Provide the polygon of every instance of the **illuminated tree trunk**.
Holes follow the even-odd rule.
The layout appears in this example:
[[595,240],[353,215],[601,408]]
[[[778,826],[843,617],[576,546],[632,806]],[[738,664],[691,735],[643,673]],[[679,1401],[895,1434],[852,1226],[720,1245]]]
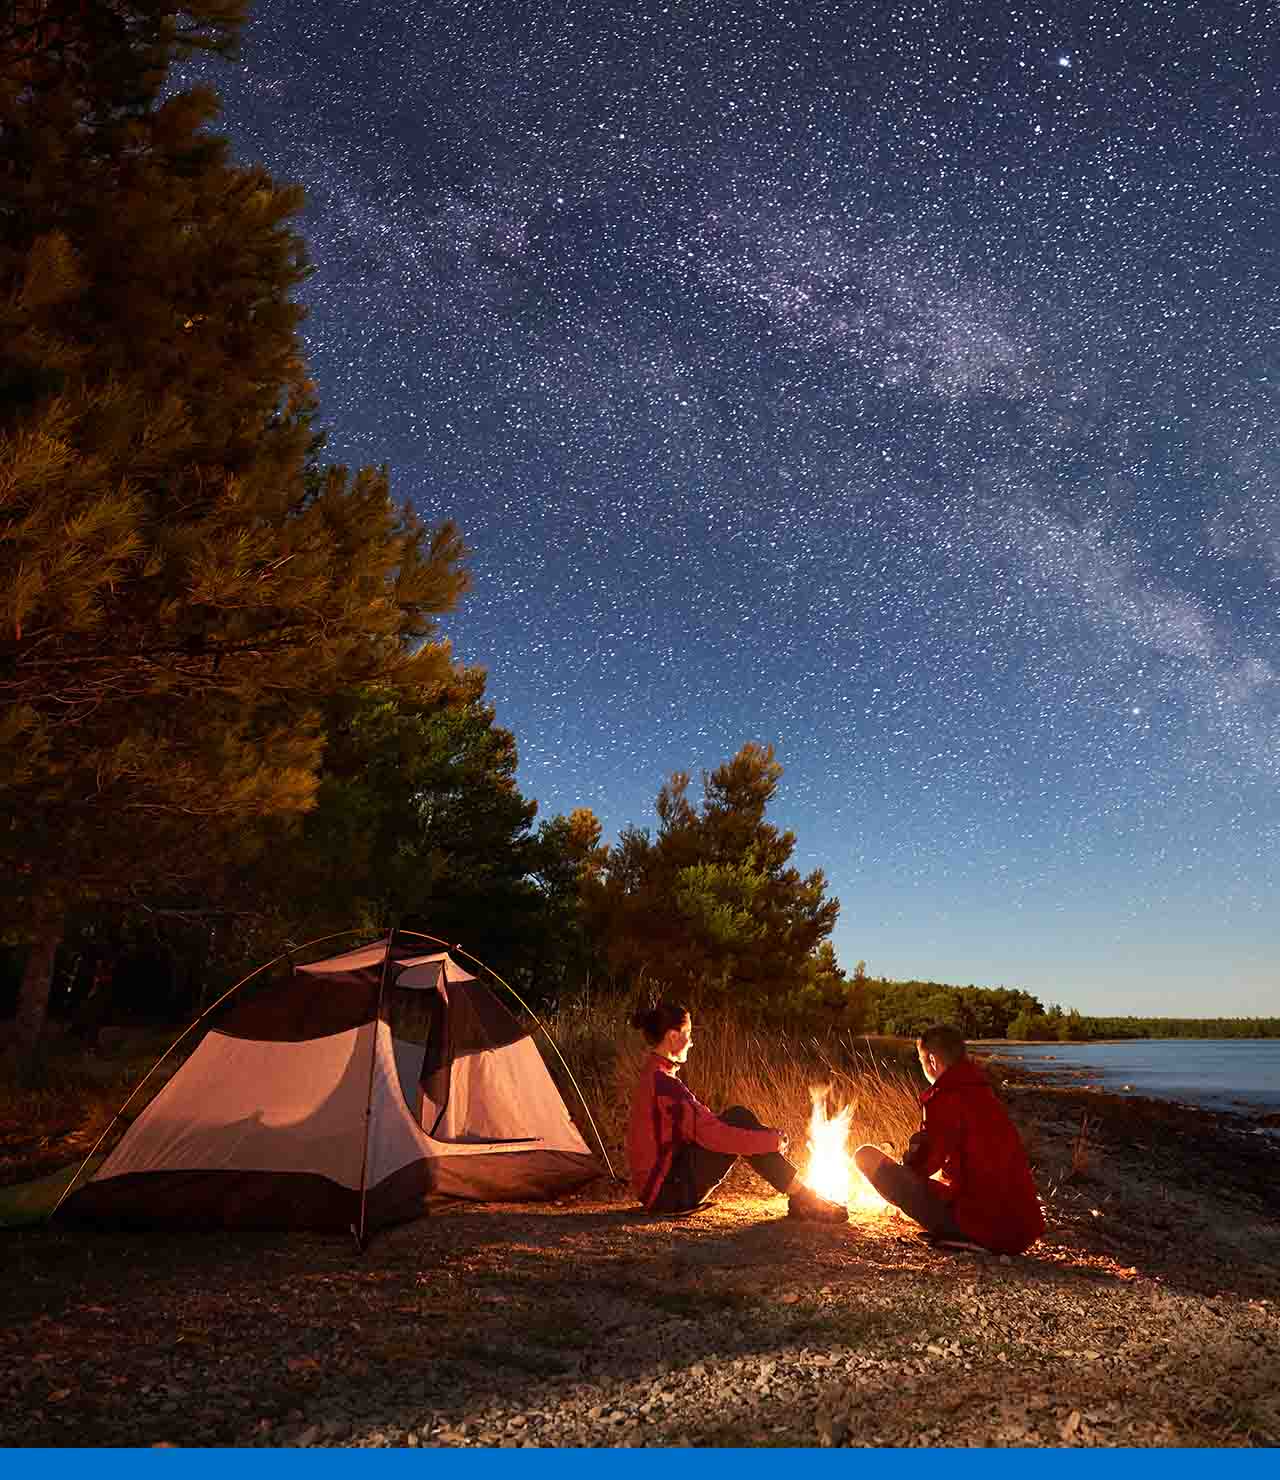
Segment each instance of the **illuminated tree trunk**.
[[22,1060],[30,1061],[36,1053],[45,1028],[56,953],[64,933],[65,911],[54,901],[42,901],[36,904],[33,922],[33,937],[20,990],[15,1024],[17,1046]]

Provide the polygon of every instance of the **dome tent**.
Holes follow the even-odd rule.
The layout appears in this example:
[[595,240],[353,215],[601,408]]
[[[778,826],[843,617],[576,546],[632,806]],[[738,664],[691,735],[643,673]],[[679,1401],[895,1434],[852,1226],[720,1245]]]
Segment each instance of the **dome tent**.
[[56,1216],[80,1223],[133,1226],[350,1229],[360,1242],[375,1228],[423,1214],[431,1195],[502,1201],[544,1200],[576,1189],[601,1174],[528,1032],[482,983],[443,950],[427,951],[395,932],[381,940],[290,971],[231,1002],[188,1059],[144,1109],[92,1177],[63,1201]]

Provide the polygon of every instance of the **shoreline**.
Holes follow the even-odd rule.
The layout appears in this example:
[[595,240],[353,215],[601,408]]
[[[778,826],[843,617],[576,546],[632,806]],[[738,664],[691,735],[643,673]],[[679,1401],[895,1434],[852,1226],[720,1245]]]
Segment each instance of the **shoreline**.
[[[1280,1092],[1271,1100],[1258,1102],[1230,1099],[1230,1089],[1214,1095],[1213,1102],[1159,1094],[1127,1084],[1107,1084],[1099,1068],[1071,1060],[1071,1049],[1099,1044],[1118,1045],[1139,1042],[1179,1042],[1200,1040],[1161,1039],[1125,1040],[1094,1040],[1089,1044],[1046,1044],[1016,1040],[972,1040],[968,1048],[990,1073],[993,1069],[1002,1084],[1016,1088],[1022,1080],[1112,1098],[1121,1104],[1171,1106],[1220,1118],[1226,1123],[1266,1138],[1280,1130]],[[1003,1047],[1041,1049],[1052,1063],[1029,1061],[1020,1055],[1003,1056],[999,1050]],[[1264,1042],[1272,1040],[1229,1040],[1234,1041]]]

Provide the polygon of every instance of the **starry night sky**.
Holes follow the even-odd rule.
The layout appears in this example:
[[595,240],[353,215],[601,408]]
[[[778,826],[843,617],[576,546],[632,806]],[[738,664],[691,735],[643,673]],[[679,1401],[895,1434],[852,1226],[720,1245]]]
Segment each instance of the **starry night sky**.
[[308,189],[307,346],[336,460],[391,464],[395,488],[431,519],[454,517],[472,548],[473,592],[446,625],[460,659],[489,669],[489,696],[520,745],[520,786],[546,816],[587,804],[612,836],[627,822],[651,825],[653,797],[669,770],[712,768],[748,739],[775,743],[785,771],[773,819],[797,832],[799,865],[824,868],[843,907],[834,938],[842,963],[882,975],[1017,986],[1088,1012],[1280,1013],[1280,11],[1268,0],[918,0],[420,3],[259,0],[239,61],[200,69],[220,90],[236,154]]

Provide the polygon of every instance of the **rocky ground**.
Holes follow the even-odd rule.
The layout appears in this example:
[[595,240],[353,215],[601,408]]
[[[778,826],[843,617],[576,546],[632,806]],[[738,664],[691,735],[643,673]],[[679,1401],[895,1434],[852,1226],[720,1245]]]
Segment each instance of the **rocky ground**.
[[303,1234],[104,1235],[38,1230],[3,1235],[4,1317],[0,1322],[0,1432],[6,1445],[704,1446],[957,1445],[1280,1445],[1280,1148],[1272,1138],[1203,1114],[1026,1083],[1007,1092],[1033,1152],[1050,1226],[1046,1239],[1024,1258],[933,1252],[898,1218],[866,1214],[845,1227],[799,1224],[742,1169],[714,1206],[684,1221],[643,1216],[621,1190],[600,1185],[563,1204],[539,1207],[442,1203],[429,1218],[382,1233],[361,1256],[347,1240]]

